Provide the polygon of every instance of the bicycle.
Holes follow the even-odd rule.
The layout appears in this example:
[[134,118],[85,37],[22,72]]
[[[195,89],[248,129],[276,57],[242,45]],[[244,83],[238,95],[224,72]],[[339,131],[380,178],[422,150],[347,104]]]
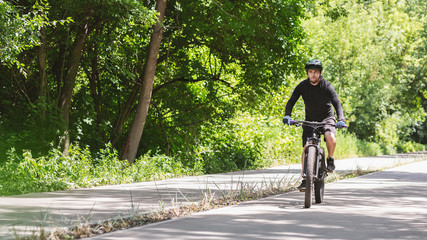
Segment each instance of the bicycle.
[[312,204],[312,200],[313,190],[314,190],[315,199],[316,203],[323,203],[324,191],[325,179],[328,174],[325,163],[325,153],[324,148],[320,146],[322,133],[320,128],[325,127],[326,125],[335,127],[339,128],[336,124],[324,123],[320,122],[300,121],[295,121],[291,120],[289,125],[304,126],[310,127],[314,130],[312,136],[308,138],[305,150],[303,177],[305,176],[306,182],[305,190],[301,190],[305,192],[304,208],[310,208]]

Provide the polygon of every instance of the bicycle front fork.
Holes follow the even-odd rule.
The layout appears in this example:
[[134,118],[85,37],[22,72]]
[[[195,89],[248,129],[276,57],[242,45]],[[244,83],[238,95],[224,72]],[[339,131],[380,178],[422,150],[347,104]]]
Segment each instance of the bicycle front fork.
[[315,153],[316,159],[316,160],[314,164],[314,178],[317,179],[319,172],[319,164],[321,164],[319,158],[320,151],[319,153],[319,146],[312,144],[309,145],[307,145],[304,152],[304,167],[302,173],[302,178],[304,179],[306,178],[307,164],[308,156],[308,152],[310,148],[315,148],[316,154]]

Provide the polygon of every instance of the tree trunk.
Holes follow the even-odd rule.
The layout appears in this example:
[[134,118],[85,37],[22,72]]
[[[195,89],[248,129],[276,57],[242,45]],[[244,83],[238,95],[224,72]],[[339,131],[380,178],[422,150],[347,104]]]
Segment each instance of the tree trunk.
[[110,140],[113,146],[115,146],[118,140],[122,133],[124,124],[126,120],[130,115],[132,111],[132,106],[136,99],[140,90],[141,82],[140,84],[141,79],[138,79],[133,88],[126,102],[121,109],[120,113],[115,122],[115,128]]
[[89,46],[89,51],[91,51],[93,56],[92,61],[92,66],[91,68],[92,72],[88,73],[89,83],[90,81],[90,90],[94,105],[94,109],[96,113],[96,131],[101,135],[99,135],[104,142],[105,140],[105,134],[100,127],[103,121],[101,105],[102,95],[100,83],[100,71],[98,67],[98,46],[97,44],[92,42],[90,48]]
[[156,69],[159,50],[163,32],[163,28],[162,23],[164,19],[166,4],[167,0],[157,0],[156,9],[160,14],[158,23],[154,26],[152,35],[150,40],[150,44],[142,83],[139,101],[137,107],[136,113],[125,145],[121,159],[127,159],[131,165],[135,160],[135,159],[148,113],[153,87],[154,80]]
[[[44,26],[40,29],[40,43],[38,55],[39,67],[39,72],[40,76],[38,99],[43,102],[47,102],[48,92],[48,87],[46,71],[47,60],[46,47],[46,30]],[[46,116],[46,109],[44,106],[41,110],[41,121],[42,125],[45,120]]]
[[67,71],[60,93],[59,97],[58,106],[61,110],[62,115],[65,125],[66,129],[64,135],[63,153],[68,155],[69,145],[70,147],[69,122],[69,111],[71,103],[72,96],[76,78],[85,41],[90,33],[89,26],[87,22],[84,26],[79,29],[68,61],[68,66]]
[[39,56],[38,54],[39,60],[40,79],[39,92],[39,98],[43,98],[42,99],[47,97],[47,87],[46,66],[47,59],[46,54],[46,31],[44,26],[40,30],[40,37],[41,43],[39,49]]

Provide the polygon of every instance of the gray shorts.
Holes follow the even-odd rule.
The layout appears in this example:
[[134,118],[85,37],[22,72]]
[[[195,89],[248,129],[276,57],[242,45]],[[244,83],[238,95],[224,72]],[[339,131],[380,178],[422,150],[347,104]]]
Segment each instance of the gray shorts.
[[[308,138],[312,136],[313,132],[313,128],[309,127],[303,126],[303,130],[302,139],[303,147],[305,146]],[[333,126],[326,126],[322,128],[321,129],[322,134],[329,131],[335,134],[336,134],[336,128]],[[325,123],[336,124],[336,120],[333,118],[328,118],[322,121]]]

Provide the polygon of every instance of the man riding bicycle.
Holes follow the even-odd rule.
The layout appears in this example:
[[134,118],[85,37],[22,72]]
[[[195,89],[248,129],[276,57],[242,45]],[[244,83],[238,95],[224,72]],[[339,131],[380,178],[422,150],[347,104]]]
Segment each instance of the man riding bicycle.
[[[341,127],[345,126],[342,106],[339,100],[336,92],[331,84],[322,77],[323,67],[320,60],[312,60],[306,63],[305,68],[308,78],[299,83],[299,84],[294,90],[289,100],[286,105],[285,112],[285,116],[283,119],[283,123],[289,125],[291,120],[292,109],[301,95],[305,105],[305,120],[328,123]],[[327,165],[327,170],[331,173],[335,168],[334,161],[334,157],[333,157],[336,145],[336,130],[334,126],[327,126],[322,129],[325,139],[328,152]],[[305,148],[308,137],[312,136],[313,129],[309,127],[303,127],[303,135],[302,133],[303,147]],[[305,181],[304,177],[301,184],[298,188],[300,190],[305,188]],[[338,122],[336,123],[335,115],[332,106],[335,108],[337,115]],[[304,152],[303,150],[302,163],[303,165],[302,169],[304,169]]]

